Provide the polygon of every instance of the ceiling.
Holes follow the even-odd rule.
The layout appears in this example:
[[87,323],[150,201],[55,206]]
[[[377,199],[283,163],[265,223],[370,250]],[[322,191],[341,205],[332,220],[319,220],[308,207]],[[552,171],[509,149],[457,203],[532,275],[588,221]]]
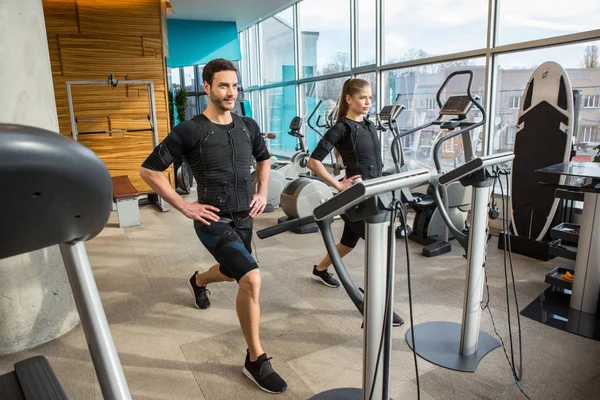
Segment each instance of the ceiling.
[[286,8],[298,0],[169,0],[174,12],[168,15],[168,18],[175,19],[207,20],[216,21],[236,21],[238,30],[242,30],[263,18],[270,16]]

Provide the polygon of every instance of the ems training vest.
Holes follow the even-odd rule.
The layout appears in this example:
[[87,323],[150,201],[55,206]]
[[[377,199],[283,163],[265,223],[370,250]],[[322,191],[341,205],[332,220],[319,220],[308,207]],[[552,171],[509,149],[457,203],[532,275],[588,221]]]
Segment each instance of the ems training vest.
[[349,132],[336,146],[342,157],[346,170],[346,176],[362,175],[364,179],[371,179],[381,176],[383,171],[383,162],[381,156],[381,144],[373,124],[366,119],[367,129],[359,122],[351,120],[346,117],[336,123],[335,129],[339,132],[345,132],[344,125],[349,128]]
[[230,212],[247,211],[253,195],[250,177],[250,172],[253,144],[248,128],[240,117],[232,113],[234,127],[227,129],[221,129],[207,119],[197,116],[192,118],[200,132],[200,139],[194,150],[183,156],[191,169],[197,184],[198,202],[219,208],[220,214]]

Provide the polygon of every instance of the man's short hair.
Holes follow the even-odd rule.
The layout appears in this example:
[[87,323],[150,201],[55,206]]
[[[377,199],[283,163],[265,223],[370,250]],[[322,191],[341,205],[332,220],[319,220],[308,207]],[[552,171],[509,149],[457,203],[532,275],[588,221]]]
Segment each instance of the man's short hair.
[[208,82],[209,85],[213,85],[212,84],[213,77],[215,73],[223,71],[237,71],[235,65],[231,61],[221,58],[212,60],[204,66],[202,74],[203,81]]

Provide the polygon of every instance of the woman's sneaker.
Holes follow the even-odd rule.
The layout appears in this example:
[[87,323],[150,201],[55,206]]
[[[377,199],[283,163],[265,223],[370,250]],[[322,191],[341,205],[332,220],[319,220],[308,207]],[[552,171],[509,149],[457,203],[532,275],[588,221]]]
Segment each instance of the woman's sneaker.
[[284,392],[287,388],[287,384],[274,370],[270,362],[271,358],[267,357],[266,353],[261,354],[256,361],[250,363],[249,351],[247,351],[243,373],[261,389],[266,392],[271,393],[279,393]]
[[210,307],[210,301],[207,295],[211,292],[204,286],[201,287],[196,285],[196,276],[199,272],[197,270],[188,281],[188,286],[194,296],[194,302],[196,307],[200,309],[206,309]]
[[340,283],[334,278],[333,279],[333,274],[329,273],[327,269],[323,271],[321,271],[317,270],[317,266],[315,264],[313,267],[313,271],[311,277],[316,280],[321,282],[325,285],[329,287],[335,288],[339,287]]

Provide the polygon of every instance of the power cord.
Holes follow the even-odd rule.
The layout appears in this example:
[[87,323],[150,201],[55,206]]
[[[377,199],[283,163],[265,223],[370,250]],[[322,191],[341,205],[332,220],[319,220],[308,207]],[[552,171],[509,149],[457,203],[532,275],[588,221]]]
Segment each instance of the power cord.
[[[492,194],[493,197],[496,181],[500,186],[502,201],[504,240],[504,265],[508,323],[511,354],[510,360],[504,341],[497,331],[494,318],[489,304],[490,298],[487,277],[487,273],[484,274],[487,296],[486,302],[481,305],[482,310],[487,309],[490,315],[494,331],[500,340],[501,344],[515,381],[516,386],[527,399],[531,399],[524,391],[519,383],[522,378],[522,332],[521,328],[518,301],[514,276],[514,269],[512,261],[512,254],[510,246],[510,238],[507,242],[506,236],[509,235],[507,217],[509,211],[506,199],[508,195],[509,181],[508,177],[511,173],[505,169],[497,168],[495,170]],[[516,373],[514,358],[514,350],[512,334],[512,327],[510,315],[510,301],[508,275],[507,252],[510,265],[511,275],[515,305],[517,312],[518,335],[519,341],[519,374]],[[501,178],[502,174],[506,177],[507,187],[507,192],[505,196]],[[495,201],[493,201],[492,205],[495,205]]]
[[256,242],[253,237],[251,240],[252,245],[254,248],[254,255],[258,264],[262,263],[261,262],[259,258],[257,249]]
[[[507,308],[509,303],[508,284],[506,258],[507,252],[509,258],[513,292],[517,314],[517,318],[519,337],[519,351],[520,355],[519,372],[520,372],[517,378],[515,370],[515,378],[521,379],[522,375],[522,340],[518,299],[514,275],[514,270],[512,258],[512,254],[510,240],[506,241],[506,234],[504,236],[505,246],[504,255],[505,277],[507,301]],[[503,207],[505,210],[505,215],[508,215],[508,205],[504,198],[508,198],[509,182],[508,178],[509,174],[507,170],[500,170],[498,174],[506,176],[507,190],[505,197],[501,177],[499,181],[503,203]],[[510,338],[511,340],[511,353],[513,354],[512,361],[513,366],[515,365],[512,338],[512,330],[511,332]],[[506,232],[508,231],[508,224],[506,218],[504,218],[503,223]],[[510,312],[509,315],[509,331],[511,326],[510,323]]]
[[[418,367],[417,357],[416,350],[416,344],[414,332],[413,310],[412,295],[411,279],[410,268],[410,259],[408,242],[408,238],[405,238],[404,241],[405,245],[407,268],[407,281],[409,300],[409,313],[411,329],[411,337],[413,345],[413,355],[415,367],[416,378],[417,392],[418,400],[420,400],[420,385]],[[399,215],[402,225],[406,227],[406,220],[403,206],[399,201],[397,205],[399,209]]]

